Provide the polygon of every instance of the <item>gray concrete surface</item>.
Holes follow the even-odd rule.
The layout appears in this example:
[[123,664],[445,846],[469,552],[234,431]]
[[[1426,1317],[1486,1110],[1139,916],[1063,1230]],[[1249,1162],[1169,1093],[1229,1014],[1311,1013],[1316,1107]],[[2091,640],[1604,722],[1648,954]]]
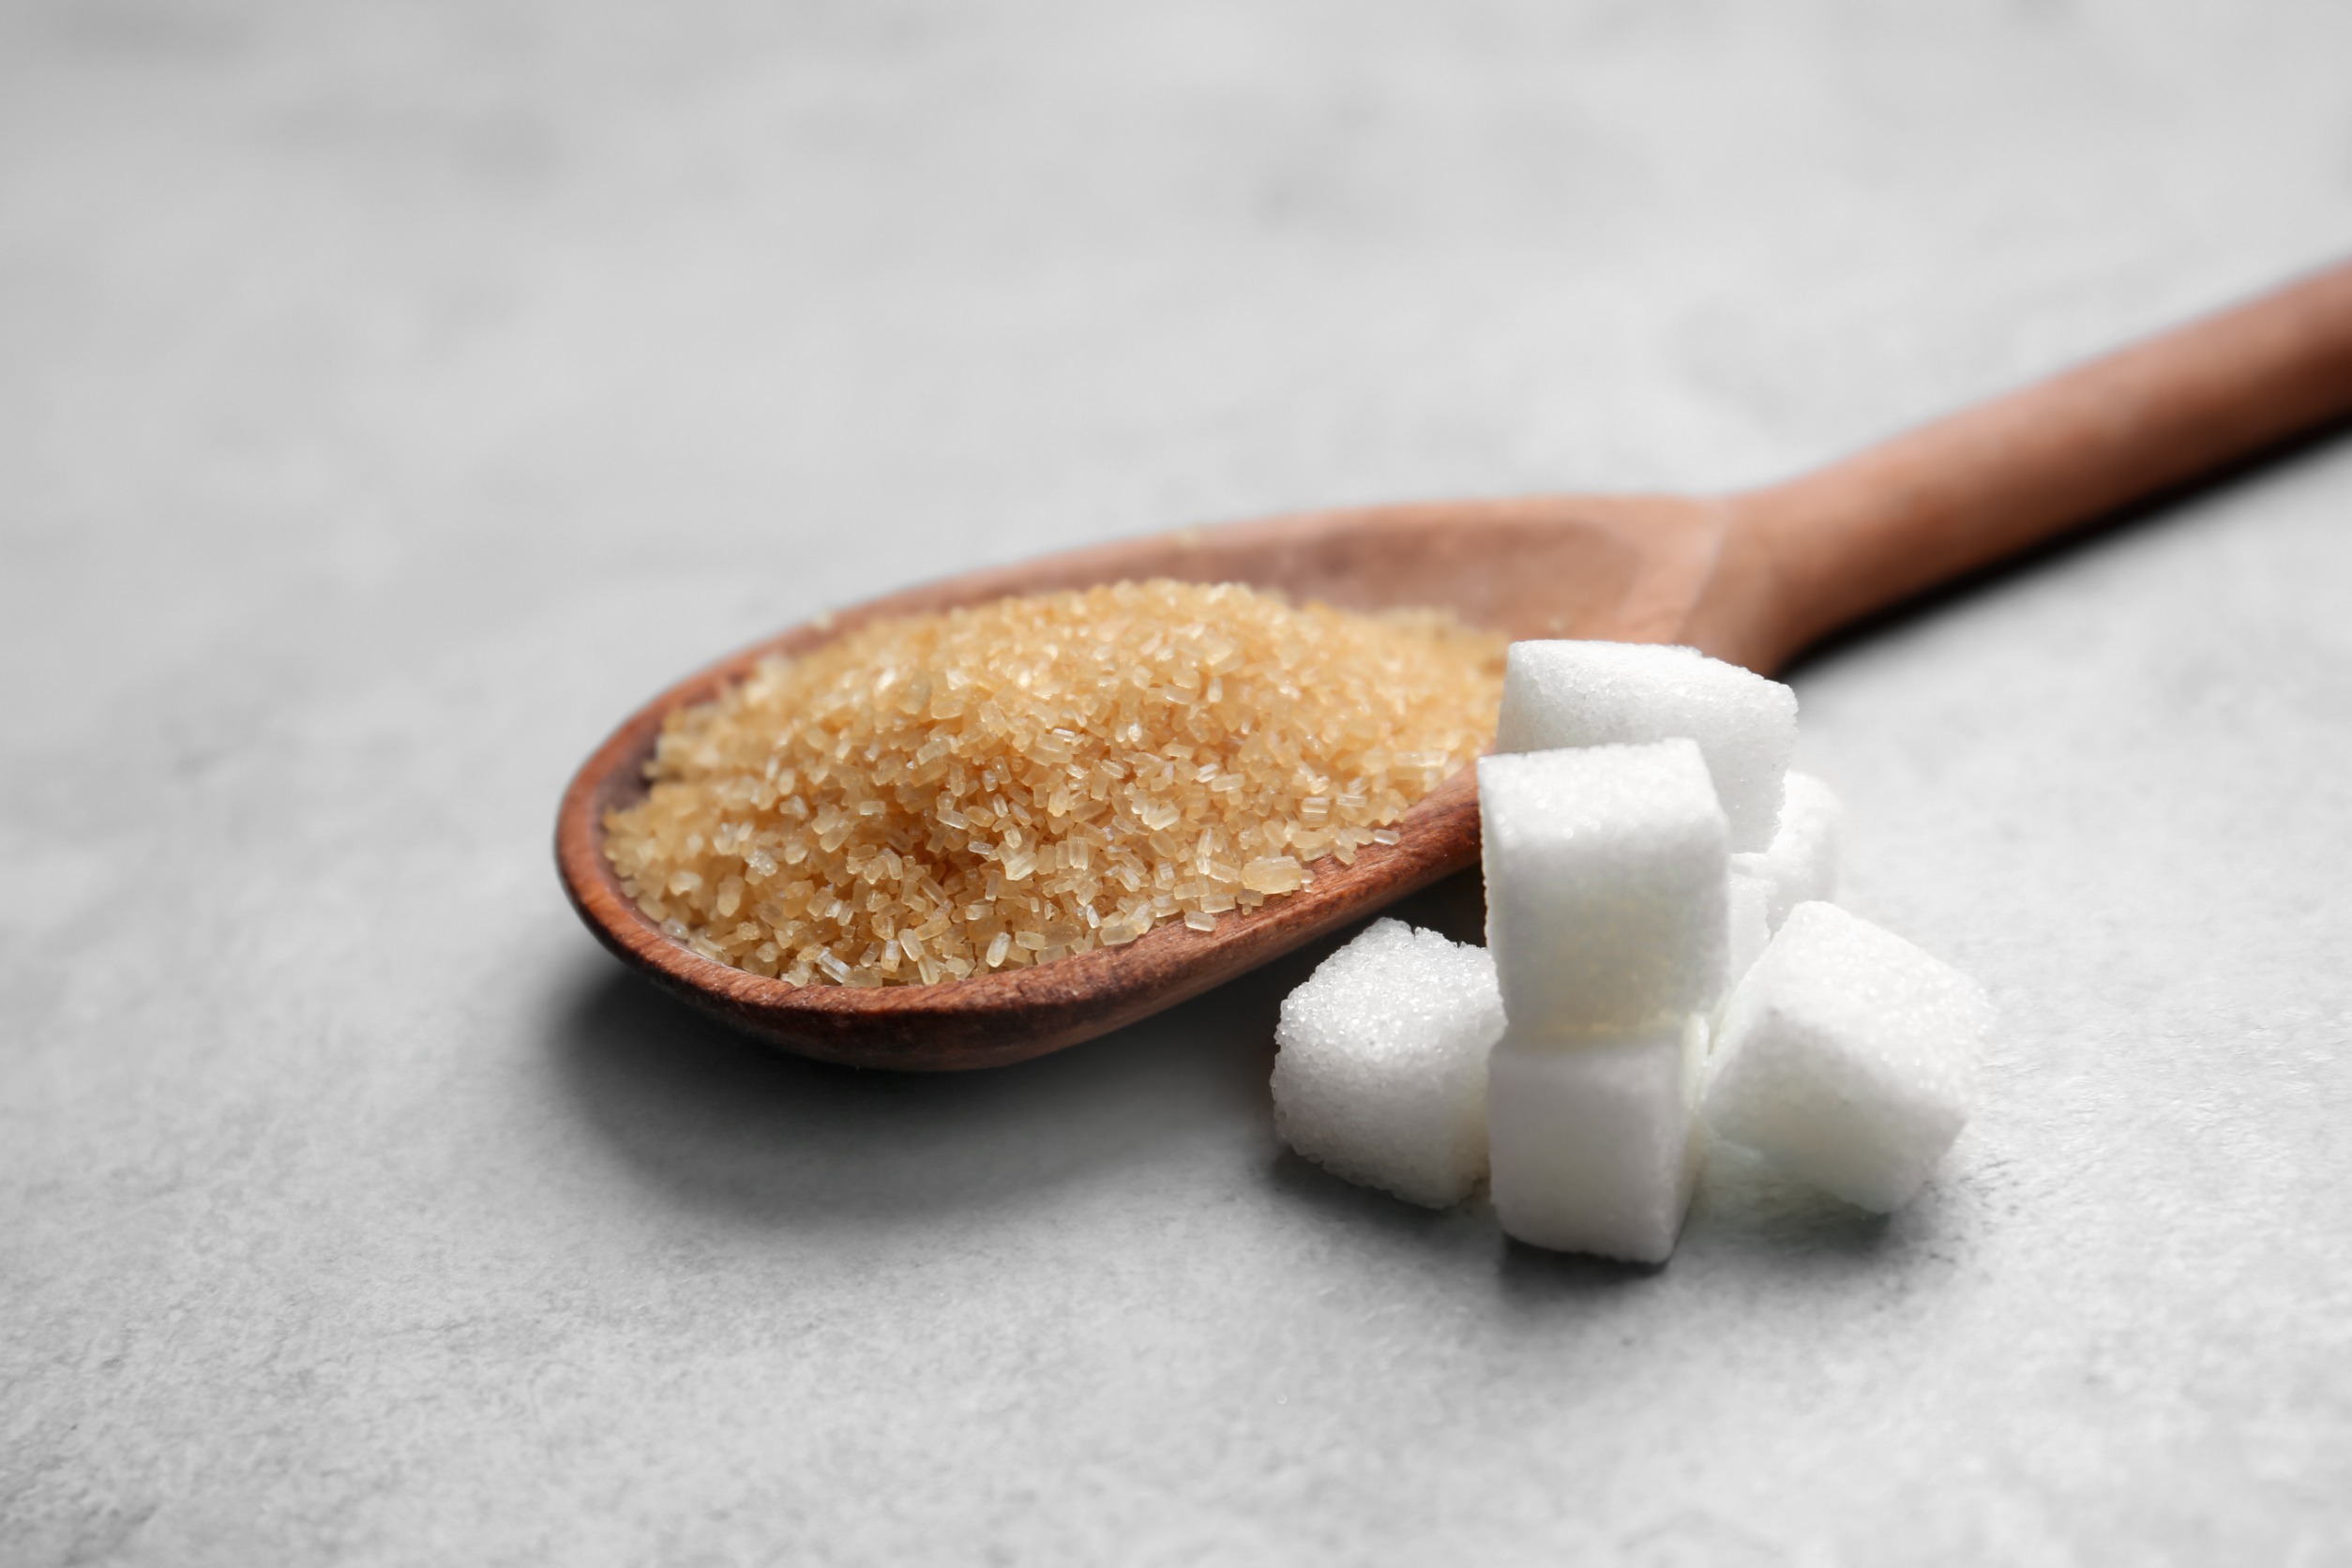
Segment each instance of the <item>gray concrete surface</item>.
[[[1806,757],[1851,803],[1854,905],[1983,977],[2008,1016],[1988,1107],[1928,1196],[1884,1225],[1720,1169],[1669,1268],[1635,1274],[1508,1247],[1485,1213],[1416,1214],[1284,1157],[1269,1128],[1271,1011],[1304,958],[1064,1057],[958,1081],[862,1077],[760,1054],[625,978],[564,909],[546,848],[558,787],[610,721],[674,673],[782,622],[913,579],[1091,538],[1323,502],[1556,489],[1727,487],[1785,472],[2352,248],[2352,11],[2338,4],[1469,4],[362,6],[58,1],[0,14],[0,1560],[11,1564],[957,1562],[2309,1563],[2352,1560],[2352,445],[2327,445],[1831,650],[1798,671]],[[1474,889],[1451,888],[1422,916],[1474,919]]]

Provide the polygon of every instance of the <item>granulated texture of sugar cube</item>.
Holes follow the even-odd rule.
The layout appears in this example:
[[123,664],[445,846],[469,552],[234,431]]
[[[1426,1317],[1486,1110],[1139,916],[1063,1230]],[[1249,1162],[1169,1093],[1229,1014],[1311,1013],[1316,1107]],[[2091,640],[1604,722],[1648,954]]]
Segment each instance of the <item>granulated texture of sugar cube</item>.
[[1298,1153],[1343,1177],[1432,1208],[1460,1202],[1486,1171],[1485,1096],[1488,1051],[1502,1032],[1503,1018],[1491,963],[1485,951],[1383,918],[1328,958],[1282,1004],[1272,1083],[1277,1133]]
[[1994,1018],[1990,1003],[1976,983],[1910,943],[1829,903],[1799,903],[1731,997],[1716,1042],[1703,1114],[1717,1137],[1759,1152],[1782,1170],[1868,1210],[1891,1212],[1913,1197],[1961,1130],[1976,1101],[1979,1059]]
[[1793,907],[1803,901],[1834,899],[1839,881],[1844,813],[1842,803],[1822,780],[1793,769],[1787,776],[1779,826],[1768,851],[1733,855],[1734,870],[1757,878],[1770,888],[1767,925],[1776,931]]
[[1707,1037],[1702,1020],[1663,1022],[1643,1031],[1563,1044],[1526,1039],[1510,1030],[1490,1057],[1488,1105],[1492,1199],[1503,1231],[1532,1245],[1647,1263],[1664,1262],[1673,1249],[1693,1189],[1702,1147],[1692,1103]]
[[1478,763],[1488,941],[1513,1032],[1525,1037],[1635,1027],[1710,1010],[1721,991],[1726,956],[1727,857],[1725,822],[1697,745],[1685,738],[1644,746],[1607,746],[1486,757]]
[[1768,915],[1772,887],[1764,880],[1744,870],[1739,863],[1743,857],[1734,856],[1727,880],[1728,956],[1725,978],[1725,999],[1765,949],[1772,933]]
[[1500,753],[1689,738],[1698,743],[1728,823],[1734,852],[1764,852],[1772,843],[1781,805],[1783,778],[1794,745],[1797,703],[1790,687],[1685,647],[1579,641],[1525,641],[1510,645],[1494,750]]

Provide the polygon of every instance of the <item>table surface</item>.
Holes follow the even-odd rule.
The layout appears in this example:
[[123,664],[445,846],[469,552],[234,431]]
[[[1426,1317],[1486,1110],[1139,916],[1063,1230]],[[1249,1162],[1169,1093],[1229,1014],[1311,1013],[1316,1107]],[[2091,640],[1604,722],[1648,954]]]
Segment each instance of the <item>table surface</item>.
[[[1668,1268],[1633,1272],[1506,1244],[1484,1208],[1430,1214],[1342,1184],[1278,1147],[1266,1092],[1274,1007],[1313,953],[1059,1058],[960,1078],[866,1076],[761,1053],[625,976],[565,909],[548,844],[567,771],[647,691],[764,630],[910,580],[1096,538],[1319,504],[1545,490],[1718,489],[1772,478],[2352,249],[2352,9],[2325,3],[1750,8],[1585,3],[1070,5],[295,6],[0,6],[0,1560],[23,1564],[952,1562],[2320,1563],[2352,1556],[2352,931],[2342,861],[2352,839],[2352,444],[2322,444],[1848,640],[1801,665],[1802,756],[1850,806],[1850,905],[1983,978],[2005,1013],[1985,1108],[1927,1194],[1882,1223],[1719,1165]],[[1418,899],[1422,921],[1475,929],[1474,886]]]

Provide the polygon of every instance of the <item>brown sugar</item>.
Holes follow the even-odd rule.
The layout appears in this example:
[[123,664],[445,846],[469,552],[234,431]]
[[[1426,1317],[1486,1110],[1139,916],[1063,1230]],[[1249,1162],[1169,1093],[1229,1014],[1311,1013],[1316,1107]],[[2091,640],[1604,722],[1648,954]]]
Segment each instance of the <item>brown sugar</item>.
[[1210,929],[1220,914],[1307,886],[1325,855],[1351,864],[1362,846],[1396,840],[1387,824],[1488,745],[1500,700],[1504,638],[1466,628],[1440,611],[1351,613],[1242,586],[1153,580],[997,601],[963,610],[868,624],[797,659],[774,658],[716,701],[672,715],[659,740],[645,801],[607,814],[607,855],[643,912],[704,957],[797,984],[930,984],[1121,944],[1167,921]]

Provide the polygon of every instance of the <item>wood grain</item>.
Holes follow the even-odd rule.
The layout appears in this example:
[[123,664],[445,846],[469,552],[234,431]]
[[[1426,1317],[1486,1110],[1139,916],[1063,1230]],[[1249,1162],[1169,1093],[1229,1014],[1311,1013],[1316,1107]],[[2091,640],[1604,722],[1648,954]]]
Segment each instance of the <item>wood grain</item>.
[[1684,642],[1768,672],[1830,631],[2127,505],[2352,415],[2352,266],[2345,266],[1895,439],[1800,479],[1729,498],[1585,496],[1425,503],[1299,514],[1090,547],[912,588],[791,629],[689,676],[634,712],[577,772],[559,808],[555,852],[565,890],[589,928],[617,956],[686,1001],[791,1051],[858,1065],[943,1071],[1003,1064],[1063,1048],[1184,1000],[1476,861],[1479,844],[1473,776],[1457,774],[1399,822],[1399,844],[1364,847],[1353,867],[1320,860],[1309,888],[1221,918],[1209,933],[1164,925],[1133,942],[1032,968],[921,988],[794,987],[705,960],[666,937],[624,894],[602,852],[605,811],[641,797],[644,766],[667,714],[709,699],[772,653],[799,654],[871,619],[1149,576],[1245,583],[1353,609],[1437,604],[1510,636]]

